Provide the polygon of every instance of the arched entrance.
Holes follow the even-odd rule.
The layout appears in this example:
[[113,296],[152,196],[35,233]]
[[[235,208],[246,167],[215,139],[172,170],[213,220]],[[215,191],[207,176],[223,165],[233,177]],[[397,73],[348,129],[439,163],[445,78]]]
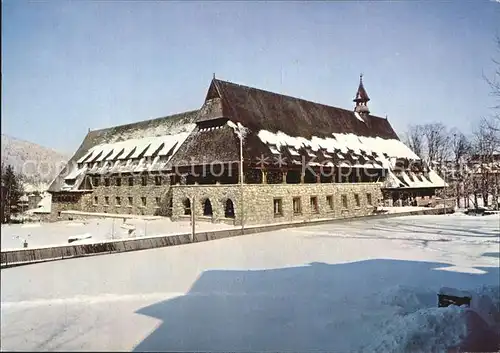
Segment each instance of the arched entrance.
[[213,215],[212,206],[210,201],[208,198],[204,200],[203,207],[203,215],[206,216],[211,216]]
[[191,215],[191,203],[189,199],[187,198],[183,200],[184,214],[185,215]]
[[227,199],[225,203],[225,212],[224,214],[225,218],[234,218],[235,216],[234,209],[234,205],[232,200],[231,199]]

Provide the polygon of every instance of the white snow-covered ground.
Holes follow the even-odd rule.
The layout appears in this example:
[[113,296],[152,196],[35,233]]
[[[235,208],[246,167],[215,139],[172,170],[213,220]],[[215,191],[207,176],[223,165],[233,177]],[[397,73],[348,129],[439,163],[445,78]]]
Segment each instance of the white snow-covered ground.
[[387,207],[383,206],[385,207],[379,207],[380,210],[384,210],[388,212],[386,213],[397,213],[410,212],[424,210],[429,209],[429,207],[411,206],[404,206],[400,207],[396,206],[391,207]]
[[[128,232],[130,226],[135,227],[135,237],[152,236],[157,236],[191,232],[190,221],[171,222],[169,218],[162,218],[153,220],[133,219],[127,219],[124,226],[123,218],[105,218],[101,219],[91,219],[75,221],[63,221],[51,223],[41,223],[5,224],[1,226],[1,250],[23,248],[23,240],[27,240],[29,248],[44,246],[68,245],[68,238],[73,237],[87,235],[93,236],[85,241],[87,243],[115,239],[120,239],[129,237]],[[199,231],[208,231],[234,228],[234,226],[223,224],[215,224],[208,222],[197,222],[196,226]]]
[[[129,237],[128,232],[129,228],[135,228],[133,237],[154,236],[163,236],[172,234],[187,233],[191,232],[190,221],[172,222],[169,218],[161,217],[128,218],[125,222],[117,215],[115,217],[55,222],[51,223],[38,222],[19,224],[1,224],[1,250],[23,248],[24,239],[28,242],[28,248],[64,245],[68,245],[68,238],[92,236],[84,241],[87,243],[98,242],[103,240],[124,239]],[[234,226],[223,224],[216,224],[198,221],[195,227],[201,232],[235,228]],[[401,213],[425,209],[424,207],[383,207],[390,213]],[[93,213],[86,213],[87,216]],[[253,226],[263,226],[263,224]]]
[[388,352],[445,352],[447,348],[459,344],[466,333],[464,314],[467,309],[457,307],[437,308],[437,294],[443,286],[473,293],[472,306],[490,326],[500,325],[499,302],[499,216],[474,217],[454,214],[441,216],[416,216],[377,220],[361,220],[345,223],[296,228],[174,247],[51,262],[1,270],[1,350],[96,350],[175,351]]

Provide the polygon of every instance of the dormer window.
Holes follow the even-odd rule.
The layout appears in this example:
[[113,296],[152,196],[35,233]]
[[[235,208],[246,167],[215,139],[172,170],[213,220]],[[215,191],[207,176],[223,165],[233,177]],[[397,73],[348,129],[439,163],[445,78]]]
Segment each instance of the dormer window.
[[322,152],[325,158],[332,158],[332,157],[325,148],[324,150],[323,148]]
[[270,143],[269,147],[270,151],[274,154],[280,154],[279,150],[278,150],[276,145],[271,145]]
[[307,149],[307,152],[308,156],[312,157],[316,157],[316,154],[313,153],[311,149]]

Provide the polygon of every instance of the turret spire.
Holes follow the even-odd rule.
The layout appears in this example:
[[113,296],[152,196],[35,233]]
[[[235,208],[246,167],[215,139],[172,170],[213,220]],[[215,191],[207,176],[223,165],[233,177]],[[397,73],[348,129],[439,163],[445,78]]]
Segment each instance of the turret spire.
[[358,88],[355,99],[353,101],[357,103],[359,102],[360,103],[362,102],[367,103],[370,99],[364,87],[363,82],[363,75],[361,72],[360,77],[360,79]]
[[367,102],[371,100],[370,99],[364,87],[363,82],[363,75],[361,72],[360,77],[360,79],[358,89],[355,97],[353,100],[356,104],[354,111],[358,113],[363,116],[364,115],[368,115],[370,112],[368,107],[367,106]]

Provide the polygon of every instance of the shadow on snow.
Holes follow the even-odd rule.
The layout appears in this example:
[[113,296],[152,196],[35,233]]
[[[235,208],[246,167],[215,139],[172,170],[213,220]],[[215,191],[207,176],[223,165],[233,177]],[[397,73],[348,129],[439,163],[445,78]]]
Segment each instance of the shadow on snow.
[[492,257],[496,258],[500,258],[500,252],[487,252],[485,253],[484,253],[480,256]]
[[475,229],[460,227],[455,227],[445,224],[434,225],[416,224],[409,224],[405,222],[392,222],[385,226],[377,226],[370,228],[372,229],[393,232],[395,228],[409,233],[414,233],[429,234],[433,235],[437,234],[450,236],[463,237],[478,237],[485,238],[483,237],[500,238],[500,233],[498,227],[486,230],[487,229]]
[[[486,284],[499,285],[499,268],[481,268],[486,274],[472,274],[438,270],[450,264],[397,260],[376,259],[342,264],[311,263],[305,266],[264,270],[211,270],[203,272],[186,295],[154,304],[140,309],[137,313],[159,319],[163,322],[147,337],[135,347],[135,351],[314,351],[351,351],[377,333],[377,327],[372,325],[387,316],[387,311],[381,313],[380,302],[387,290],[396,286],[426,287],[415,309],[437,306],[437,291],[443,286],[459,288],[473,288]],[[411,299],[403,303],[397,302],[406,298],[392,298],[392,303],[384,310],[393,310],[398,306],[411,306]],[[411,290],[406,293],[415,293]]]

